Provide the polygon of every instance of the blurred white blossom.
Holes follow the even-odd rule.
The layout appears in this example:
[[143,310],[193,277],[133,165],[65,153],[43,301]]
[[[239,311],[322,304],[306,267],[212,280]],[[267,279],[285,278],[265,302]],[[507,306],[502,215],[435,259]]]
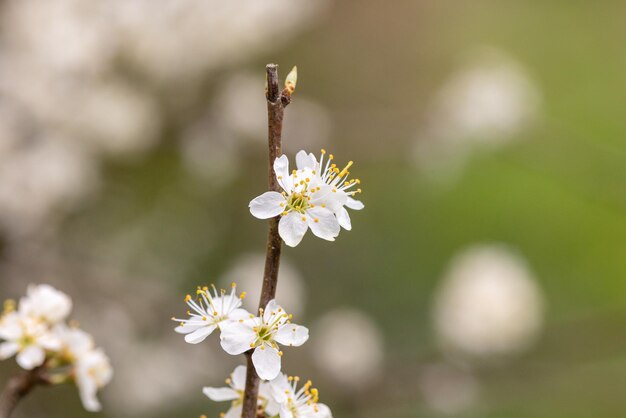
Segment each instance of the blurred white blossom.
[[374,321],[365,313],[351,308],[329,311],[313,325],[312,337],[313,355],[316,364],[324,373],[347,389],[360,389],[375,383],[376,378],[382,371],[384,356],[384,341],[381,331]]
[[482,246],[471,247],[463,251],[454,258],[435,296],[434,309],[434,326],[442,347],[450,354],[462,358],[485,358],[509,355],[525,350],[536,338],[543,325],[543,302],[542,293],[525,260],[503,246]]
[[440,364],[432,364],[428,365],[420,372],[419,379],[419,387],[422,394],[429,407],[436,412],[449,415],[453,415],[461,413],[471,407],[478,399],[480,388],[479,382],[470,372],[444,363]]
[[0,226],[9,232],[21,234],[35,231],[42,226],[50,212],[70,209],[79,200],[90,193],[99,184],[96,164],[91,159],[89,155],[72,146],[70,142],[60,138],[50,137],[26,141],[15,147],[0,165]]
[[[247,295],[243,302],[243,306],[251,312],[255,312],[258,306],[261,291],[265,260],[265,256],[254,254],[245,254],[234,261],[231,268],[227,272],[223,274],[219,282],[225,284],[235,281],[239,284],[241,288],[246,290]],[[285,301],[283,305],[287,311],[297,316],[301,315],[305,312],[307,298],[306,297],[305,281],[300,273],[293,264],[283,256],[281,260],[278,276],[278,284],[276,298],[278,300]]]
[[504,52],[491,48],[480,48],[470,53],[466,65],[448,79],[435,98],[431,107],[428,120],[418,133],[417,154],[418,165],[423,169],[430,170],[441,168],[450,168],[454,170],[462,167],[475,148],[482,149],[489,149],[506,144],[517,137],[524,129],[537,120],[540,113],[541,101],[540,91],[522,64]]
[[73,380],[76,384],[84,407],[89,411],[98,411],[102,408],[97,398],[97,392],[110,382],[114,374],[108,358],[102,349],[96,347],[90,335],[76,328],[75,324],[69,325],[64,323],[73,305],[69,296],[46,284],[28,286],[27,295],[20,299],[17,307],[11,299],[4,302],[4,310],[0,317],[0,340],[5,340],[0,345],[0,361],[15,355],[20,367],[30,370],[40,366],[42,378],[53,384]]

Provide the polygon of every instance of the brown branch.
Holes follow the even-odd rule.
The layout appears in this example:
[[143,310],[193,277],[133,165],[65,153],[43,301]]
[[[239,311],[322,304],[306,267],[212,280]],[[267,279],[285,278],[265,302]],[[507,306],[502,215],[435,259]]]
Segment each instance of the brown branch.
[[12,412],[22,398],[29,394],[33,390],[36,385],[45,385],[49,383],[44,375],[45,369],[45,364],[32,370],[22,372],[10,378],[4,390],[0,396],[0,418],[9,418]]
[[[278,65],[269,63],[266,67],[267,75],[267,89],[266,93],[268,114],[268,136],[269,158],[268,181],[270,191],[281,192],[273,167],[274,161],[282,152],[281,140],[284,110],[290,101],[290,92],[285,90],[280,92],[278,78]],[[266,251],[266,257],[262,289],[258,308],[265,308],[268,302],[275,298],[282,242],[278,230],[279,216],[269,220],[269,227]],[[257,418],[257,403],[259,384],[259,379],[251,359],[252,351],[248,351],[246,355],[247,363],[246,385],[242,410],[242,418]]]

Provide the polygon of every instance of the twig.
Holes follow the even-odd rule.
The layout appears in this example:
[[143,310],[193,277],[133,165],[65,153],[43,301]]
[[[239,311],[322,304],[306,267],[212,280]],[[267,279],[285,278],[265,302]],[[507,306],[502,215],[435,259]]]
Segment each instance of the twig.
[[9,418],[12,412],[20,400],[30,393],[36,385],[46,385],[50,382],[44,377],[45,365],[42,365],[32,370],[22,372],[10,378],[4,390],[0,396],[0,418]]
[[[290,92],[287,88],[281,92],[279,88],[278,75],[278,65],[269,63],[266,67],[267,77],[267,89],[266,93],[268,114],[268,132],[269,164],[268,177],[269,191],[281,192],[273,167],[274,160],[281,154],[281,139],[284,109],[290,102]],[[279,216],[269,220],[269,227],[266,251],[266,257],[262,289],[258,308],[265,308],[268,302],[275,298],[282,242],[278,230]],[[246,384],[242,409],[242,418],[257,418],[257,402],[259,386],[259,379],[251,359],[252,351],[245,352],[247,363]]]

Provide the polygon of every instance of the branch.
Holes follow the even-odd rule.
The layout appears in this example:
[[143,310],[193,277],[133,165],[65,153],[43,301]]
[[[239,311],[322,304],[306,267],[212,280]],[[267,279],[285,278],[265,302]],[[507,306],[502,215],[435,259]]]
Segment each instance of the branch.
[[44,372],[46,369],[45,364],[32,370],[22,372],[10,378],[4,390],[0,396],[0,418],[9,418],[12,412],[21,399],[30,393],[36,385],[46,385],[50,382],[44,377]]
[[[268,138],[269,160],[268,179],[269,191],[281,192],[273,167],[274,161],[282,152],[282,145],[281,140],[284,110],[290,101],[291,91],[287,89],[280,91],[278,80],[278,65],[269,63],[266,67],[267,75],[267,89],[266,93],[268,114]],[[259,308],[265,308],[268,302],[275,298],[282,242],[278,230],[279,216],[269,220],[269,227],[266,251],[266,257],[261,295],[259,304]],[[252,351],[246,352],[247,367],[246,384],[242,409],[242,418],[257,418],[257,402],[259,386],[259,379],[251,359]]]

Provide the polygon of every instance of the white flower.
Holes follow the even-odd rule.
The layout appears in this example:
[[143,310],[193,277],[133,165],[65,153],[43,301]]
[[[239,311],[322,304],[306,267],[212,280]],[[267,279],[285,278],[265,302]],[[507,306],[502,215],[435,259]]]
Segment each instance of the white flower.
[[[237,418],[241,417],[246,375],[247,370],[246,366],[238,366],[226,381],[228,387],[217,388],[211,387],[203,387],[203,393],[210,399],[217,402],[224,401],[232,401],[230,410],[222,415],[222,418]],[[261,408],[271,416],[276,415],[279,411],[279,407],[273,399],[271,395],[271,389],[268,382],[261,382],[259,387],[258,404]]]
[[20,299],[19,310],[23,315],[41,319],[51,324],[57,323],[66,319],[70,312],[72,307],[72,302],[68,295],[46,284],[40,285],[29,285],[27,291],[27,296]]
[[354,195],[361,192],[360,188],[353,190],[354,186],[359,185],[360,179],[348,179],[350,173],[348,170],[353,164],[352,160],[341,170],[331,161],[335,158],[331,153],[324,166],[324,156],[327,152],[322,148],[319,163],[312,153],[307,154],[304,150],[299,151],[296,156],[296,162],[298,170],[309,171],[319,177],[320,181],[331,187],[333,192],[340,195],[338,201],[344,203],[340,205],[335,204],[331,207],[341,227],[347,230],[351,230],[351,221],[348,213],[344,206],[356,210],[360,210],[364,208],[363,203],[353,198]]
[[336,191],[333,187],[325,183],[311,169],[289,171],[289,162],[287,156],[283,155],[274,160],[274,169],[279,183],[284,192],[280,193],[272,191],[267,192],[257,197],[250,202],[249,207],[252,215],[260,219],[268,219],[280,215],[279,234],[288,246],[295,247],[300,243],[309,227],[314,235],[326,240],[333,241],[340,231],[340,226],[337,219],[334,215],[334,208],[342,206],[345,202],[345,195]]
[[332,418],[332,413],[326,404],[318,403],[319,397],[318,390],[313,388],[310,380],[305,383],[300,389],[297,389],[297,385],[300,379],[297,377],[287,376],[281,373],[273,380],[270,383],[274,400],[280,405],[279,418]]
[[39,320],[22,314],[17,312],[9,312],[4,314],[0,320],[0,338],[6,342],[0,344],[0,359],[3,360],[9,358],[17,353],[17,363],[26,370],[30,370],[43,364],[46,358],[46,350],[57,351],[60,347],[60,341],[49,330],[47,325]]
[[221,345],[226,352],[232,355],[239,355],[253,348],[252,360],[259,377],[266,380],[274,379],[280,373],[282,352],[278,348],[278,344],[292,346],[299,346],[305,343],[309,337],[308,328],[290,323],[290,316],[284,312],[283,308],[278,305],[275,300],[271,300],[263,311],[261,308],[261,317],[251,317],[247,320],[241,319],[222,331],[221,336]]
[[182,319],[172,318],[172,320],[180,322],[179,326],[175,328],[175,331],[185,335],[185,341],[192,344],[196,344],[205,340],[215,329],[226,326],[233,320],[247,318],[251,315],[240,307],[242,303],[241,299],[245,298],[245,291],[239,296],[236,295],[236,284],[232,283],[232,288],[231,293],[227,295],[223,289],[218,293],[217,289],[213,286],[213,295],[210,291],[208,287],[198,288],[196,301],[189,295],[186,296],[185,301],[194,312],[188,311],[191,319]]
[[96,396],[98,390],[110,382],[113,375],[113,371],[108,358],[101,349],[95,349],[85,353],[78,358],[75,369],[75,378],[81,400],[86,410],[93,412],[101,411],[101,405]]
[[55,335],[59,338],[61,345],[60,352],[63,358],[71,363],[76,363],[81,357],[95,348],[95,344],[91,335],[88,333],[78,328],[72,326],[70,327],[64,324],[58,324],[53,330]]

